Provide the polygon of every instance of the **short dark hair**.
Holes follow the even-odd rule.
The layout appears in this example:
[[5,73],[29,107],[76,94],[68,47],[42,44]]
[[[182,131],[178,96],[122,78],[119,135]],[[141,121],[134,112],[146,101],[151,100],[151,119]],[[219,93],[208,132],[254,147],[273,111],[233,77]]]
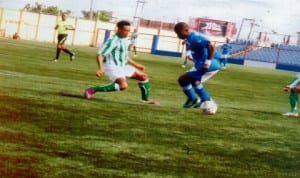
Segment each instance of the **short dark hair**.
[[121,20],[123,21],[119,21],[117,24],[117,27],[120,28],[124,27],[125,26],[130,26],[130,22],[125,20]]
[[175,33],[176,32],[179,32],[186,26],[188,25],[184,22],[180,22],[176,24],[174,28]]

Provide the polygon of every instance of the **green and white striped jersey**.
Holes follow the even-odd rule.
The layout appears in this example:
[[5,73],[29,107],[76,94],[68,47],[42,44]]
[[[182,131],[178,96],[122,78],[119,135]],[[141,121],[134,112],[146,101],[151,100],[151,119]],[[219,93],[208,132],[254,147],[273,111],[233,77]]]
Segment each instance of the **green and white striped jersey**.
[[291,88],[295,88],[294,87],[300,84],[300,74],[295,75],[297,76],[287,85]]
[[104,45],[98,53],[98,54],[103,56],[103,62],[107,64],[113,64],[117,66],[123,66],[127,65],[128,61],[128,42],[127,38],[121,38],[116,34],[114,35],[106,41]]

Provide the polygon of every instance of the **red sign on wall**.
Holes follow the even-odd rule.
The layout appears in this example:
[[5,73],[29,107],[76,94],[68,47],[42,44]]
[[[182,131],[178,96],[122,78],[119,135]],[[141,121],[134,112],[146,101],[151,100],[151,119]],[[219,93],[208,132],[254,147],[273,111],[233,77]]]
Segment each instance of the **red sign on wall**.
[[210,19],[202,18],[190,18],[189,21],[189,25],[190,29],[194,31],[198,31],[203,33],[207,35],[215,36],[232,37],[236,34],[236,24],[232,22],[223,21],[219,20]]

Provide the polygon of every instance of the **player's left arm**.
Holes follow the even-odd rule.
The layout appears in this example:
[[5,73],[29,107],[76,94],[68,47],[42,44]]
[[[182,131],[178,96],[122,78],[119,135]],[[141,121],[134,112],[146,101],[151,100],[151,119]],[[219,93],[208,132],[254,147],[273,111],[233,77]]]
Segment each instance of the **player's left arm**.
[[286,91],[290,91],[291,90],[300,84],[300,74],[297,74],[295,78],[287,85],[283,87],[283,90]]
[[73,25],[68,25],[66,29],[69,30],[75,30],[75,27],[71,26]]
[[213,57],[214,57],[215,49],[213,45],[212,45],[210,41],[209,40],[207,44],[208,54],[208,58],[207,58],[203,67],[203,69],[208,70],[212,61]]
[[144,69],[145,71],[145,66],[134,61],[133,59],[129,58],[128,59],[128,63],[138,69],[143,71]]

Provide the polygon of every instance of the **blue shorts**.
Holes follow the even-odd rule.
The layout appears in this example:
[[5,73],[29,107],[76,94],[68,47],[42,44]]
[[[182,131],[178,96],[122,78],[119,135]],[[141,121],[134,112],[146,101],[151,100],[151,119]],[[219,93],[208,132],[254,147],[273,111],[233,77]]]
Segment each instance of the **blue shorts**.
[[208,70],[204,70],[202,69],[196,70],[198,69],[193,68],[186,72],[186,75],[190,78],[194,80],[200,81],[202,80],[202,76],[206,73],[210,72],[217,71],[221,68],[220,60],[214,58],[214,60],[213,58],[210,66]]

